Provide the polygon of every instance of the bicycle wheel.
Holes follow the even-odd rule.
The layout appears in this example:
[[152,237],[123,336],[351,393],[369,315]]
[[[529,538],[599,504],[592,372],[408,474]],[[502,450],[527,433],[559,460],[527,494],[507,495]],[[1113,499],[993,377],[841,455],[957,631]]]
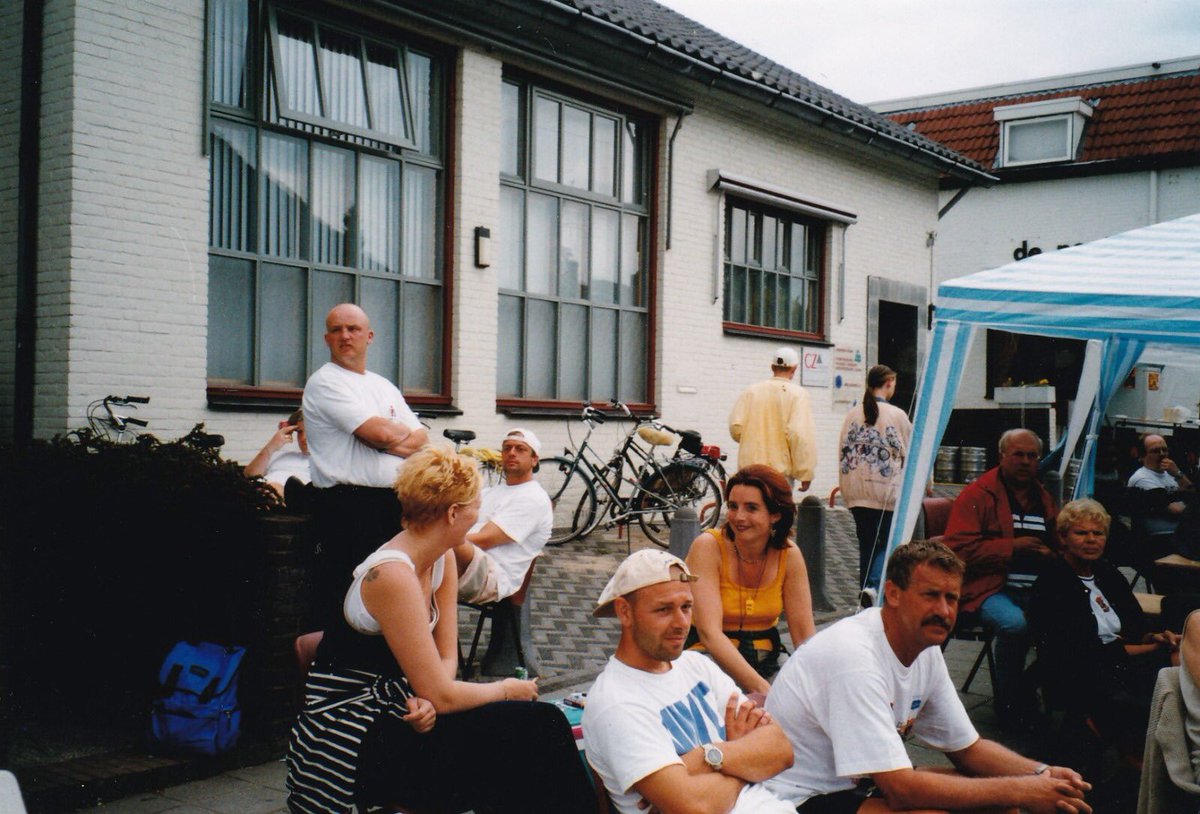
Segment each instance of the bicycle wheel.
[[586,535],[594,523],[597,507],[597,501],[594,488],[584,473],[573,461],[559,457],[541,459],[535,478],[543,487],[551,499],[554,510],[553,528],[547,545],[557,546]]
[[715,527],[720,520],[722,501],[720,487],[705,466],[683,461],[674,461],[656,471],[650,471],[643,474],[642,512],[638,515],[641,528],[651,542],[663,547],[668,546],[671,520],[678,508],[688,507],[696,512],[702,530]]

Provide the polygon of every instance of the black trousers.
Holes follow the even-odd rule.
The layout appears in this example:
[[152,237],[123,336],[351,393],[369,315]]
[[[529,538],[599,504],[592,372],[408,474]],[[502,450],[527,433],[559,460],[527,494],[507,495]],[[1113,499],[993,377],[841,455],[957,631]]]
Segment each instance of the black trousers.
[[315,490],[313,509],[318,545],[313,574],[313,601],[310,622],[314,629],[326,629],[332,620],[340,618],[345,593],[352,580],[353,569],[369,554],[400,532],[402,513],[400,504],[392,489],[342,485]]
[[499,702],[458,713],[439,715],[432,731],[419,735],[406,723],[388,715],[378,720],[362,744],[358,773],[359,804],[401,805],[447,814],[470,810],[483,814],[596,814],[596,798],[565,716],[555,707],[547,703]]

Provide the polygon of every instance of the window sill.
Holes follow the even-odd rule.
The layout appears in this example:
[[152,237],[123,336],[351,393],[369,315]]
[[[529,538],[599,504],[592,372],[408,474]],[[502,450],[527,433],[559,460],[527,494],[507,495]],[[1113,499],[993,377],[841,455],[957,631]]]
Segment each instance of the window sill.
[[[496,403],[497,412],[515,418],[578,418],[583,410],[584,402],[539,401],[514,399],[498,399]],[[627,405],[637,419],[657,414],[654,404],[630,404]],[[630,420],[606,404],[593,402],[592,406],[605,413],[609,420]]]
[[750,325],[741,323],[723,322],[722,329],[725,334],[764,339],[780,340],[785,339],[817,347],[833,347],[833,343],[819,335],[788,330]]
[[[284,409],[293,410],[301,405],[303,388],[270,388],[234,385],[208,385],[207,390],[207,403],[210,408],[225,410],[277,411]],[[453,405],[448,397],[425,395],[405,396],[406,403],[416,412],[433,417],[449,417],[461,415],[462,411]]]
[[302,388],[266,388],[242,386],[226,386],[208,385],[207,390],[207,402],[209,407],[220,409],[233,409],[275,411],[281,409],[294,410],[300,406],[303,393]]

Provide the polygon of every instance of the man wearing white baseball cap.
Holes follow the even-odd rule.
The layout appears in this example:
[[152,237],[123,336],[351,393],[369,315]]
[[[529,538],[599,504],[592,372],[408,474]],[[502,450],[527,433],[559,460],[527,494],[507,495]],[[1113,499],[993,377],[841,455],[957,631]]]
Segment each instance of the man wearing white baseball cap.
[[733,680],[703,654],[683,650],[692,619],[692,582],[696,579],[683,561],[663,550],[642,549],[624,559],[602,593],[593,615],[618,617],[622,630],[618,647],[588,693],[582,724],[587,759],[604,783],[613,804],[621,814],[639,814],[641,800],[654,810],[675,811],[700,798],[714,804],[710,810],[738,814],[794,814],[794,808],[769,793],[760,783],[792,765],[792,750],[781,728],[742,695]]
[[553,513],[551,502],[543,487],[532,478],[542,446],[535,433],[525,428],[512,428],[504,437],[501,450],[501,462],[505,481],[483,491],[478,520],[466,536],[466,541],[454,549],[459,575],[458,596],[461,601],[477,603],[494,602],[511,595],[518,590],[533,559],[541,553],[552,531]]
[[782,346],[774,352],[771,363],[772,377],[751,386],[740,394],[729,417],[730,434],[738,444],[738,469],[754,464],[764,464],[778,470],[794,483],[798,482],[801,491],[807,491],[814,476],[816,465],[815,426],[808,395],[802,388],[792,381],[801,360],[794,349]]

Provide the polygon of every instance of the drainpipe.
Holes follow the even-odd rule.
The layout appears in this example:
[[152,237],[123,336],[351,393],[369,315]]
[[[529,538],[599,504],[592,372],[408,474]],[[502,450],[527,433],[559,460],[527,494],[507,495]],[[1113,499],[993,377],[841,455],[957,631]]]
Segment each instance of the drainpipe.
[[675,139],[679,132],[685,116],[691,112],[681,108],[678,112],[673,130],[668,142],[667,201],[666,249],[671,250],[671,243],[673,216],[673,186],[674,152]]
[[1156,169],[1151,169],[1149,175],[1149,204],[1148,208],[1149,216],[1149,226],[1159,222],[1158,207],[1158,201],[1159,171]]
[[24,0],[23,16],[19,150],[17,207],[16,343],[13,412],[13,438],[18,442],[33,438],[36,325],[39,179],[40,161],[40,122],[44,16],[44,0]]

